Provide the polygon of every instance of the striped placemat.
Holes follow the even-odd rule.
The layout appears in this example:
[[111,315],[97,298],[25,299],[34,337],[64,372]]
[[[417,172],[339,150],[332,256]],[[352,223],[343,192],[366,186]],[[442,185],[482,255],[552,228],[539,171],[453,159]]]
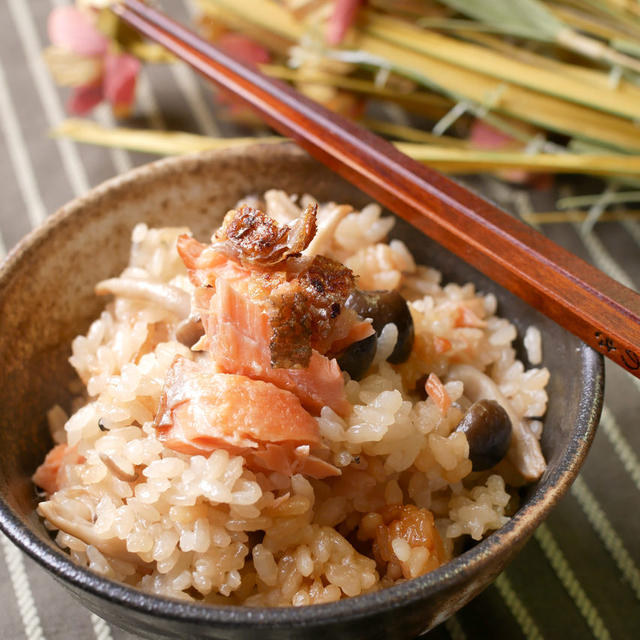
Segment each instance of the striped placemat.
[[[484,593],[429,636],[435,639],[518,638],[557,640],[594,637],[599,640],[640,638],[640,381],[607,364],[607,386],[603,418],[586,465],[572,489],[511,566]],[[42,62],[41,51],[47,43],[46,18],[50,9],[65,0],[5,0],[0,5],[0,185],[3,199],[0,211],[0,256],[59,206],[106,179],[155,158],[143,154],[84,146],[48,137],[48,130],[64,118],[64,101]],[[0,639],[67,640],[82,638],[101,640],[135,638],[86,611],[57,583],[0,535]],[[182,65],[145,69],[139,83],[137,125],[176,129],[212,135],[237,135],[234,126],[218,119],[207,89]],[[550,237],[631,288],[640,289],[640,222],[600,223],[586,236],[571,224],[551,225],[543,229]],[[496,184],[487,180],[485,190],[506,207],[521,213],[549,208],[550,201],[535,193],[495,191]],[[164,7],[183,20],[189,16],[189,6],[175,0]],[[113,124],[111,112],[99,108],[93,116],[103,125]]]

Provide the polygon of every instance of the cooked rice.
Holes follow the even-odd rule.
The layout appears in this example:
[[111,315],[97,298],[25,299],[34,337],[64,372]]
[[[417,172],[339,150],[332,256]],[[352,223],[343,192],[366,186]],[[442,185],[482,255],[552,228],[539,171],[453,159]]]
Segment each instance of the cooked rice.
[[527,354],[527,358],[532,365],[539,365],[542,361],[542,346],[540,330],[534,326],[527,327],[523,341]]
[[[416,264],[402,241],[383,242],[393,223],[375,204],[358,211],[331,203],[320,205],[317,236],[306,251],[340,259],[357,274],[361,289],[399,288],[409,302],[417,335],[411,358],[400,366],[385,362],[399,336],[395,325],[387,325],[378,339],[378,353],[369,374],[360,381],[347,380],[346,393],[354,409],[345,420],[325,406],[317,420],[322,437],[343,475],[325,480],[250,471],[241,457],[219,449],[208,457],[184,455],[165,447],[156,437],[153,425],[166,371],[177,355],[193,360],[197,355],[171,337],[180,318],[162,299],[117,296],[85,334],[73,340],[71,361],[86,389],[75,401],[71,418],[58,406],[48,413],[55,442],[69,443],[57,479],[58,490],[37,508],[59,544],[77,562],[102,575],[158,594],[213,603],[279,606],[328,602],[369,592],[415,576],[440,564],[433,549],[411,537],[401,518],[422,518],[428,508],[444,541],[443,559],[452,556],[462,535],[476,540],[505,523],[515,503],[515,493],[506,483],[522,483],[522,477],[507,459],[488,472],[472,474],[467,437],[455,429],[469,404],[463,382],[447,377],[452,363],[463,363],[491,377],[516,419],[539,440],[547,400],[548,371],[543,368],[525,369],[511,346],[517,331],[509,321],[495,316],[496,296],[477,293],[473,285],[441,284],[437,270]],[[148,229],[143,223],[134,229],[131,262],[120,278],[179,289],[190,296],[193,288],[175,248],[177,236],[186,229]],[[282,224],[296,217],[312,198],[295,199],[279,191],[269,191],[260,202]],[[430,397],[421,401],[414,392],[416,380],[433,371],[442,381],[452,403],[444,413]],[[387,567],[365,554],[370,540],[387,540]],[[524,339],[532,364],[541,361],[540,336],[531,328]],[[386,522],[380,514],[392,505],[416,505],[392,522]]]

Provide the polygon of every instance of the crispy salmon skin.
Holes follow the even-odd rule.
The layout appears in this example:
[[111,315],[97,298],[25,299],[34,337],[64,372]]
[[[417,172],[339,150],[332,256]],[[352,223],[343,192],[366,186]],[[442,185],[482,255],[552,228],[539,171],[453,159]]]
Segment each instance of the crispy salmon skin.
[[[343,304],[355,287],[355,279],[351,271],[336,261],[320,256],[308,258],[299,255],[313,236],[311,232],[315,227],[313,210],[307,209],[299,226],[277,228],[277,224],[261,212],[245,206],[227,214],[223,226],[208,247],[187,235],[179,237],[178,249],[196,289],[194,297],[196,309],[202,319],[205,335],[197,347],[209,351],[220,370],[270,382],[297,395],[307,409],[317,414],[323,406],[328,406],[341,415],[349,414],[349,406],[344,391],[343,377],[337,362],[331,357],[337,348],[372,334],[371,326]],[[285,238],[289,238],[294,246],[282,245]]]

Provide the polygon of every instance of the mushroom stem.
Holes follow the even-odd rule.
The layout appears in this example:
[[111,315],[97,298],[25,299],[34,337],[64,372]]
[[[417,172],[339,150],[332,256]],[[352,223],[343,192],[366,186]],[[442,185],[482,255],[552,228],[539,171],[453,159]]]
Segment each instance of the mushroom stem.
[[182,319],[188,317],[190,312],[190,297],[188,293],[177,287],[170,285],[126,278],[113,278],[99,282],[94,289],[97,295],[111,294],[127,298],[144,299],[164,307]]
[[47,520],[58,529],[80,540],[88,545],[92,545],[104,554],[108,556],[127,561],[135,561],[136,559],[134,555],[127,551],[125,541],[116,537],[104,538],[95,532],[91,524],[79,518],[74,519],[73,521],[59,513],[53,500],[39,503],[37,510],[41,516]]
[[495,400],[504,408],[508,415],[512,425],[512,440],[507,457],[527,482],[533,482],[541,476],[547,466],[542,453],[539,441],[532,432],[526,420],[517,416],[507,399],[493,380],[472,366],[462,364],[451,367],[448,376],[450,380],[458,380],[463,382],[465,395],[474,402],[481,399]]
[[320,220],[318,220],[318,226],[316,234],[305,250],[303,251],[303,255],[312,257],[318,254],[326,254],[327,247],[333,239],[336,228],[345,216],[353,211],[353,207],[349,205],[337,205]]
[[190,316],[190,317],[180,322],[176,328],[176,340],[190,348],[196,344],[204,334],[204,328],[200,316]]

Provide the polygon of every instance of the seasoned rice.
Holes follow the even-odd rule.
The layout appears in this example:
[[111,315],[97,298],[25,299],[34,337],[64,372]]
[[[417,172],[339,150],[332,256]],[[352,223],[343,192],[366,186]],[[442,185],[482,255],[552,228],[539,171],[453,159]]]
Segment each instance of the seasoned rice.
[[[157,594],[212,603],[277,606],[323,603],[370,592],[434,569],[457,553],[464,536],[477,540],[506,523],[518,500],[514,487],[532,479],[512,454],[487,472],[472,472],[467,436],[456,428],[474,398],[468,396],[473,385],[492,390],[530,445],[540,440],[549,372],[543,368],[526,369],[512,347],[517,331],[509,321],[496,316],[496,296],[477,292],[473,284],[442,284],[437,270],[417,264],[401,240],[384,241],[393,224],[374,203],[357,212],[345,205],[326,203],[318,208],[318,232],[306,252],[336,258],[355,272],[360,289],[399,289],[408,301],[417,336],[409,361],[395,366],[386,361],[398,338],[398,327],[389,323],[379,336],[376,359],[363,380],[346,380],[346,393],[353,410],[344,418],[325,405],[316,418],[321,438],[341,476],[322,480],[250,470],[242,457],[221,449],[208,455],[189,455],[167,448],[158,438],[153,424],[167,371],[177,355],[190,360],[204,357],[174,339],[179,318],[175,306],[152,294],[116,295],[86,333],[73,341],[71,361],[85,388],[74,400],[70,416],[58,405],[47,414],[55,442],[59,444],[54,490],[39,504],[38,511],[58,543],[78,563],[104,576]],[[131,262],[119,278],[137,283],[167,286],[176,300],[190,299],[194,289],[176,249],[176,239],[186,228],[149,229],[143,223],[133,230]],[[297,217],[312,198],[297,199],[277,190],[242,202],[258,203],[282,225]],[[431,372],[438,378],[449,401],[445,408],[416,391],[416,382]],[[525,340],[531,364],[541,363],[540,331],[530,327]],[[464,381],[450,373],[459,370]]]

